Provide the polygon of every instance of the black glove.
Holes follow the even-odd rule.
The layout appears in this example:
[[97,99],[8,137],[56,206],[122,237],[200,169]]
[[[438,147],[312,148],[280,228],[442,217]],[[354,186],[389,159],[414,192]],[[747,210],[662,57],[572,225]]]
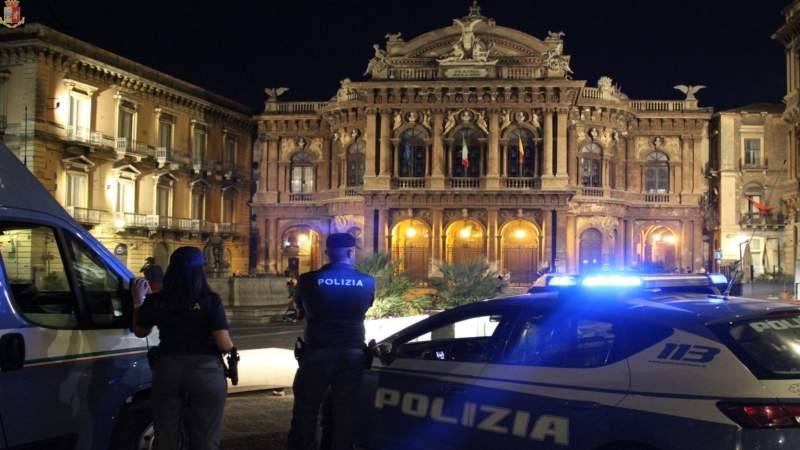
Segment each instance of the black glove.
[[299,361],[301,358],[305,350],[305,344],[304,340],[300,337],[298,337],[295,343],[294,349],[294,353],[295,359]]
[[375,349],[377,345],[376,341],[373,339],[369,341],[369,343],[364,345],[364,367],[367,371],[372,367],[373,361],[375,354]]

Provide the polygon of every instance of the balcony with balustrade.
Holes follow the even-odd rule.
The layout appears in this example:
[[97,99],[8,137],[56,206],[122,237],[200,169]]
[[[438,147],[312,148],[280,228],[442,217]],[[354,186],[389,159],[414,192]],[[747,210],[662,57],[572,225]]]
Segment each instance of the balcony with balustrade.
[[114,227],[120,230],[131,229],[148,229],[148,216],[144,214],[121,212],[115,212],[113,216],[113,222]]
[[756,212],[748,213],[742,214],[739,223],[741,228],[752,230],[780,230],[784,229],[786,222],[786,216],[781,212],[776,212],[762,213]]
[[102,217],[105,211],[95,209],[71,206],[67,206],[65,209],[79,224],[92,226],[102,224]]
[[507,189],[521,190],[540,189],[540,180],[536,178],[530,177],[508,177],[504,179],[504,187]]
[[392,180],[392,187],[395,189],[424,189],[427,187],[426,178],[422,177],[400,177]]
[[447,181],[447,186],[451,189],[461,190],[474,189],[479,189],[481,186],[481,179],[476,177],[457,177],[455,178],[449,178]]

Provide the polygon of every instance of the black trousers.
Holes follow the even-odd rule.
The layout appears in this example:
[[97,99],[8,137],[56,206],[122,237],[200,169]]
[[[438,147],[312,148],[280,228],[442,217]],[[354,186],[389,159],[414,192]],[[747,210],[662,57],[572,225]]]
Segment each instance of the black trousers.
[[[153,372],[153,399],[155,435],[155,449],[160,450],[177,450],[181,448],[190,448],[194,450],[218,450],[220,446],[222,421],[225,401],[227,396],[227,386],[221,357],[212,355],[163,355],[159,360]],[[180,448],[182,422],[191,446],[184,445]]]
[[331,401],[330,430],[325,430],[326,437],[329,438],[330,450],[351,450],[354,444],[355,430],[357,423],[357,401],[364,370],[364,353],[362,349],[306,349],[299,362],[299,367],[293,383],[294,397],[293,415],[289,437],[289,450],[313,450],[315,446],[315,438],[317,430],[317,421],[321,404],[326,394],[330,389]]

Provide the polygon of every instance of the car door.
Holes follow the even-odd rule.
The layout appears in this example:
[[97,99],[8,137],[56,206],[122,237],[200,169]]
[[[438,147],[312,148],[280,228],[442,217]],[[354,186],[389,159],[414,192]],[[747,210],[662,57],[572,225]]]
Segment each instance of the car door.
[[488,401],[503,411],[505,418],[494,425],[496,448],[513,448],[527,446],[544,449],[575,448],[595,448],[608,442],[608,437],[613,426],[609,419],[614,408],[626,395],[630,378],[627,364],[615,348],[621,323],[613,317],[581,310],[532,308],[520,316],[512,332],[503,359],[487,366],[481,375],[493,387]]
[[26,346],[24,365],[20,369],[0,372],[0,410],[9,448],[23,446],[27,449],[72,448],[93,449],[107,448],[113,421],[132,386],[139,385],[142,370],[129,370],[146,353],[146,342],[126,330],[124,308],[127,280],[111,270],[75,235],[45,224],[0,221],[0,248],[3,276],[8,284],[11,297],[3,314],[3,333],[20,335]]
[[391,355],[375,361],[373,369],[366,373],[362,400],[365,405],[364,445],[368,448],[463,448],[463,428],[473,426],[476,404],[471,399],[474,394],[472,387],[490,359],[504,343],[514,316],[509,309],[481,306],[441,314],[410,328],[393,339]]

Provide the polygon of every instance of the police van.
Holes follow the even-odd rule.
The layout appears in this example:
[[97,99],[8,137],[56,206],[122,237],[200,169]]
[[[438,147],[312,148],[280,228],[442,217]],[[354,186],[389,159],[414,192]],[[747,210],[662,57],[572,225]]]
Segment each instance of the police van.
[[385,339],[378,346],[372,368],[366,374],[360,400],[365,411],[359,445],[367,449],[438,449],[723,450],[800,448],[800,308],[792,305],[696,292],[702,278],[707,286],[720,283],[720,276],[686,275],[687,291],[681,293],[677,276],[646,280],[633,274],[604,275],[551,277],[549,283],[560,289],[469,304],[433,316]]
[[134,276],[101,244],[71,218],[6,147],[0,143],[0,448],[107,450],[150,448],[152,441],[152,422],[148,400],[151,383],[151,373],[146,357],[149,341],[138,338],[130,331],[131,315],[130,281]]

